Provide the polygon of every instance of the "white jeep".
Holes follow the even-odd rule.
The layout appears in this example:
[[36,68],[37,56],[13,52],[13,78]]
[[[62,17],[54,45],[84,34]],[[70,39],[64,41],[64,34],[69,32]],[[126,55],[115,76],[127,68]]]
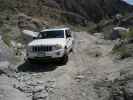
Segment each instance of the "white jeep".
[[67,63],[68,59],[68,55],[73,49],[73,42],[74,40],[71,32],[69,28],[53,28],[55,29],[50,29],[42,30],[34,40],[27,45],[27,57],[28,61],[46,61],[50,59],[58,59],[63,63]]

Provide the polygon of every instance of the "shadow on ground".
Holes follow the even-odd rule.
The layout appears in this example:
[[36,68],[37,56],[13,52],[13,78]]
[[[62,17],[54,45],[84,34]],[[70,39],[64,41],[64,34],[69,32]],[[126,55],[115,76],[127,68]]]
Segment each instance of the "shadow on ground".
[[57,67],[60,66],[64,66],[58,62],[35,62],[37,63],[33,62],[35,63],[24,62],[24,63],[18,66],[18,71],[21,72],[48,72],[56,70]]

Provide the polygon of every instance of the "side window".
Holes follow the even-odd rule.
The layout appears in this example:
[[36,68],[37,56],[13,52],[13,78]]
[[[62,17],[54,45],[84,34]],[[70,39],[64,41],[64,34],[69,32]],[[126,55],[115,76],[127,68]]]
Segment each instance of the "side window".
[[66,37],[67,38],[73,37],[71,35],[71,31],[70,30],[67,30],[65,31]]

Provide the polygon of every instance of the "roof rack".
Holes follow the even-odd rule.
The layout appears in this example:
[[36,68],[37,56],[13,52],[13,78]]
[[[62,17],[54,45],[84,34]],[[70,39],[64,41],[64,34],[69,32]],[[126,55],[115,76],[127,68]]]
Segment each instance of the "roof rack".
[[42,31],[47,31],[58,30],[62,30],[71,29],[69,27],[57,26],[53,26],[55,27],[51,27],[43,29]]

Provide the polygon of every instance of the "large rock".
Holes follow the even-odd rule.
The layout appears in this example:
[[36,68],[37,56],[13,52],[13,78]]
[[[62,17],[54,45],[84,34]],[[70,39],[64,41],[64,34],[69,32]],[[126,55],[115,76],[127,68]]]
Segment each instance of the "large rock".
[[12,50],[4,43],[2,39],[0,41],[0,61],[12,61],[13,54],[13,50]]
[[32,40],[38,36],[39,32],[36,32],[28,30],[24,30],[22,31],[23,35],[24,36],[22,36],[24,40],[25,44],[27,44],[32,41]]
[[2,74],[3,73],[7,73],[9,70],[10,63],[6,61],[4,62],[0,62],[0,73]]
[[31,17],[24,14],[19,14],[18,17],[18,26],[21,30],[28,29],[26,30],[31,30],[40,31],[43,27],[47,26],[46,23],[37,19],[35,19]]

